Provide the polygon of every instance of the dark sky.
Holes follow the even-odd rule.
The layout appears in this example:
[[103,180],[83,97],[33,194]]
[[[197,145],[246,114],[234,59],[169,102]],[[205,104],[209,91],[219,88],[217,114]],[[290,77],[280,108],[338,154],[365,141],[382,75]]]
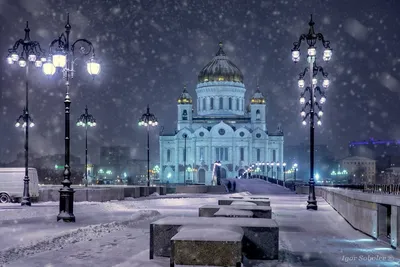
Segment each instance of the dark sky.
[[[64,30],[66,13],[70,12],[73,39],[85,38],[93,42],[102,65],[102,73],[94,80],[87,74],[84,60],[76,60],[76,76],[71,85],[72,103],[71,118],[72,154],[84,156],[84,130],[75,126],[75,121],[83,111],[86,104],[98,123],[96,129],[90,129],[90,150],[96,163],[98,159],[99,147],[103,145],[126,145],[132,147],[132,157],[145,158],[146,130],[137,126],[137,121],[149,103],[165,132],[174,131],[176,124],[176,100],[186,82],[193,97],[198,73],[217,51],[219,40],[224,41],[226,53],[244,73],[248,98],[255,90],[257,79],[268,100],[268,129],[274,131],[280,123],[286,135],[284,143],[289,145],[308,141],[308,128],[301,125],[299,95],[296,79],[305,66],[305,58],[296,66],[291,60],[292,43],[303,33],[307,32],[310,12],[314,14],[315,29],[331,41],[334,59],[325,65],[320,57],[320,63],[330,75],[332,84],[327,95],[323,125],[317,129],[316,138],[318,143],[327,143],[338,156],[347,154],[347,143],[352,140],[398,138],[400,133],[399,116],[400,70],[399,38],[400,20],[398,16],[400,1],[378,0],[349,1],[345,0],[320,1],[300,0],[273,1],[221,0],[204,1],[158,0],[78,0],[61,1],[51,0],[0,0],[0,48],[4,59],[0,64],[0,139],[0,161],[11,161],[23,148],[23,132],[13,126],[24,105],[24,73],[19,67],[6,65],[7,49],[24,36],[25,21],[29,20],[32,39],[40,42],[44,48]],[[37,69],[32,72],[30,110],[37,126],[31,131],[31,150],[44,155],[64,152],[64,97],[65,87],[60,74],[48,79]],[[158,129],[153,130],[151,138],[152,159],[158,160]]]

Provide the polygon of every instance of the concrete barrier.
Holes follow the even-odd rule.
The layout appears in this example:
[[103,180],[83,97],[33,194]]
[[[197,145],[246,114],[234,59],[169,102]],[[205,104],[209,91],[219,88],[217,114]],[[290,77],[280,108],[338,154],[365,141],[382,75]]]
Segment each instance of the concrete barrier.
[[[142,197],[149,196],[149,192],[156,192],[161,195],[166,195],[166,187],[156,186],[157,187],[137,186],[113,186],[109,187],[99,186],[93,186],[87,187],[77,186],[73,187],[75,191],[74,198],[74,202],[92,201],[93,202],[104,202],[112,200],[124,200],[125,197],[130,197],[137,198]],[[42,202],[53,201],[59,201],[59,190],[62,186],[41,186],[39,190],[39,196],[38,201]]]
[[349,190],[336,188],[322,187],[315,187],[316,194],[322,197],[345,219],[356,229],[376,239],[379,239],[390,244],[394,248],[399,247],[398,240],[400,240],[400,197],[393,195],[389,195],[365,193],[355,190]]

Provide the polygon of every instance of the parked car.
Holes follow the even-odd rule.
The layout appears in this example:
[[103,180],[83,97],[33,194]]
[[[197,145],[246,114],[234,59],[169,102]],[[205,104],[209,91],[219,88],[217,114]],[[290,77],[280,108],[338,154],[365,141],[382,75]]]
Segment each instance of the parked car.
[[[25,168],[0,168],[0,203],[19,202],[22,198],[23,194],[24,184]],[[30,181],[29,184],[29,190],[31,198],[38,198],[39,194],[38,176],[36,168],[29,168],[28,173]]]

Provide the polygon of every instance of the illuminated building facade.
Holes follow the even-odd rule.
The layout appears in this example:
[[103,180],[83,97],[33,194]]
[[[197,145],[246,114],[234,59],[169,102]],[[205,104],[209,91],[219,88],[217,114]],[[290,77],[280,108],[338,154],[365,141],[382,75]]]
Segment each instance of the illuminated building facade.
[[[231,178],[238,177],[252,164],[258,162],[276,162],[283,163],[283,145],[284,139],[282,130],[278,129],[274,134],[267,131],[266,115],[266,99],[258,88],[250,100],[250,104],[246,109],[245,96],[246,91],[242,71],[232,63],[226,55],[221,44],[215,57],[199,72],[196,90],[197,98],[194,102],[185,87],[178,100],[177,107],[178,124],[175,133],[169,134],[161,134],[160,139],[160,177],[163,182],[178,183],[190,182],[204,184],[211,184],[213,162],[221,161],[221,178]],[[274,165],[271,176],[283,179],[283,168]],[[195,103],[197,116],[194,115],[194,105]]]

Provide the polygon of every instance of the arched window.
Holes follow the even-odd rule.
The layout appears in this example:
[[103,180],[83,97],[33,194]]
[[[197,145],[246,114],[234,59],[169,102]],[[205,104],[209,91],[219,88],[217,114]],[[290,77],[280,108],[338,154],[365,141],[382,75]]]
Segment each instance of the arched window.
[[228,109],[231,110],[232,110],[232,98],[229,98],[229,104],[227,105],[229,105]]
[[206,110],[206,98],[203,98],[202,103],[203,101],[202,105],[203,103],[203,110]]
[[221,96],[219,99],[219,109],[223,109],[223,99]]
[[188,118],[187,110],[185,110],[187,109],[183,110],[182,115],[182,120],[187,120]]
[[256,113],[256,120],[261,120],[261,117],[260,110],[257,110]]
[[240,111],[239,110],[239,98],[237,98],[236,101],[236,110]]
[[210,98],[210,109],[213,110],[214,108],[214,98]]

